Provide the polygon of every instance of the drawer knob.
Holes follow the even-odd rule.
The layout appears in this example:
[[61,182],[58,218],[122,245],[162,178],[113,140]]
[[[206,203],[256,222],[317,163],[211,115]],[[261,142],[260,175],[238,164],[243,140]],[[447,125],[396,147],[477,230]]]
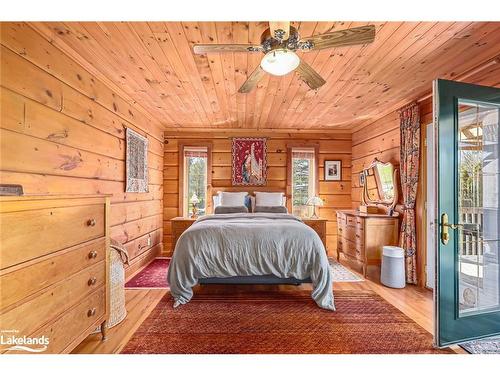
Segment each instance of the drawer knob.
[[89,279],[88,282],[88,286],[92,286],[96,284],[97,279],[94,277],[93,277]]
[[87,316],[90,317],[94,316],[96,313],[96,308],[91,308],[93,309],[89,309],[87,313]]
[[91,251],[90,253],[89,251],[88,258],[90,259],[94,259],[96,258],[98,254],[97,251]]
[[92,227],[96,225],[96,220],[94,219],[89,219],[87,222],[87,226],[91,226]]

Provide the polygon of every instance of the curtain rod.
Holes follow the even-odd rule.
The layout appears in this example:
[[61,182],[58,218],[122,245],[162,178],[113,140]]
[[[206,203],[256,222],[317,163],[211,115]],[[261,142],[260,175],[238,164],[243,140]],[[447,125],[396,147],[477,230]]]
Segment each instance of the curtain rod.
[[[500,55],[497,56],[461,74],[457,77],[457,80],[461,81],[470,77],[473,75],[478,73],[489,67],[500,63]],[[415,101],[419,103],[428,99],[433,96],[432,95],[432,90],[431,92],[420,98]]]

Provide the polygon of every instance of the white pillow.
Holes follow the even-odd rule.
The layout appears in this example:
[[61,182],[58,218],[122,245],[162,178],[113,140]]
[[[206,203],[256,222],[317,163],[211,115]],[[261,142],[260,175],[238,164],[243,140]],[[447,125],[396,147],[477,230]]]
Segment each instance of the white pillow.
[[223,206],[245,206],[245,197],[249,194],[246,192],[221,192],[219,193],[220,197],[220,205]]
[[220,205],[220,200],[221,202],[220,195],[220,191],[218,194],[213,196],[213,205],[214,209]]
[[283,206],[284,204],[284,194],[281,192],[276,193],[274,192],[256,192],[255,195],[255,205],[258,206]]

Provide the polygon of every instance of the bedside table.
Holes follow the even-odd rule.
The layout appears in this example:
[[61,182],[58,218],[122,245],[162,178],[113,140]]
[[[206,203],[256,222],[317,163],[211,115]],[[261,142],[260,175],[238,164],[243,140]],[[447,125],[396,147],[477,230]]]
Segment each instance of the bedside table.
[[327,220],[326,219],[318,218],[317,219],[311,218],[302,218],[302,221],[316,232],[322,241],[326,251],[326,224]]
[[172,219],[171,218],[172,243],[172,255],[175,249],[176,243],[181,234],[191,226],[196,220],[197,219],[186,217],[176,217]]

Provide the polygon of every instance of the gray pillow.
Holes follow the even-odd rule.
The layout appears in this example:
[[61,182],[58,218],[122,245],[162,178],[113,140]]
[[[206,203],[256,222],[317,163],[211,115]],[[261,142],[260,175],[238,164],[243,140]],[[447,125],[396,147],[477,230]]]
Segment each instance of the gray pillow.
[[288,213],[287,208],[284,206],[255,206],[255,213],[261,212],[262,213]]
[[248,213],[248,208],[245,206],[217,206],[214,211],[215,214],[222,214],[241,213]]

